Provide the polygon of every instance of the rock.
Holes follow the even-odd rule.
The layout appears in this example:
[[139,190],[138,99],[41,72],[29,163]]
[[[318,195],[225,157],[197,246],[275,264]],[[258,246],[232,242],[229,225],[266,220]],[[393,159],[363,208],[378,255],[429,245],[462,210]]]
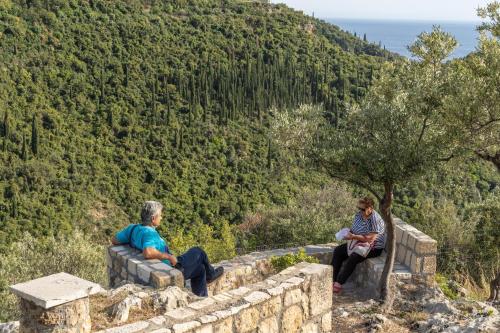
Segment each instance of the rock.
[[109,297],[113,297],[121,293],[134,294],[142,292],[146,289],[141,286],[136,284],[132,284],[128,282],[125,284],[120,286],[120,287],[113,289],[109,291]]
[[122,301],[116,304],[111,308],[110,313],[116,323],[123,323],[127,321],[129,316],[130,310],[135,308],[140,309],[142,308],[142,300],[139,296],[131,295],[126,298]]
[[181,307],[188,305],[189,296],[188,292],[185,291],[176,286],[170,287],[164,290],[158,291],[151,296],[153,301],[153,308],[160,309],[165,312]]
[[113,321],[117,323],[123,323],[127,321],[129,316],[131,306],[131,302],[129,298],[127,296],[127,298],[111,307],[110,311],[110,315],[113,317]]
[[467,289],[466,289],[455,281],[450,281],[449,280],[448,285],[454,292],[462,297],[466,297],[469,293]]
[[384,315],[380,314],[375,314],[374,317],[374,319],[380,323],[384,323],[388,320]]
[[14,322],[0,323],[0,333],[17,333],[19,330],[19,321],[12,321]]
[[458,312],[458,310],[451,305],[449,301],[445,299],[445,300],[431,302],[425,305],[424,307],[425,311],[431,314],[442,313],[450,314],[454,314]]

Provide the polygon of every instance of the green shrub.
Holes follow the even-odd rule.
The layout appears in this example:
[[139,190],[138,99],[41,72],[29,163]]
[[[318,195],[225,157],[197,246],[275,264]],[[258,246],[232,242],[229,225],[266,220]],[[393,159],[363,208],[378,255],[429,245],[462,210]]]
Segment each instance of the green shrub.
[[216,228],[199,222],[192,225],[188,231],[179,227],[169,232],[167,236],[169,240],[169,246],[175,254],[179,255],[194,246],[199,246],[205,250],[211,262],[216,262],[234,257],[236,254],[235,239],[233,231],[231,227],[227,221],[222,221]]
[[12,243],[6,251],[0,255],[0,322],[18,319],[19,313],[17,299],[9,290],[9,286],[15,284],[60,272],[65,272],[103,285],[107,285],[106,267],[104,247],[96,244],[88,237],[79,232],[75,232],[72,236],[57,238],[51,237],[35,238],[26,232],[19,241]]
[[453,300],[456,300],[459,296],[449,285],[449,279],[444,276],[438,273],[437,273],[435,277],[436,282],[445,295],[447,297]]
[[302,188],[296,197],[290,199],[290,203],[286,206],[262,207],[251,214],[246,215],[243,223],[238,226],[240,246],[248,250],[257,250],[263,247],[278,248],[326,243],[335,241],[335,233],[342,228],[350,225],[353,215],[356,202],[349,188],[339,183],[330,183],[321,189],[313,188]]
[[301,262],[320,263],[318,259],[312,256],[308,256],[302,247],[296,254],[287,254],[283,256],[273,256],[271,259],[271,263],[274,269],[279,272],[287,268],[295,265]]

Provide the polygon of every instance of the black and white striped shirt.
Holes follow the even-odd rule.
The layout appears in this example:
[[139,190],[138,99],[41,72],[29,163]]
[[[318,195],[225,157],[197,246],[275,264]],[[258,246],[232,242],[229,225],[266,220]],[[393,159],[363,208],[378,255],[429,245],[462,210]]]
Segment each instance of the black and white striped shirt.
[[386,235],[385,224],[381,216],[374,210],[371,215],[365,221],[362,212],[358,212],[355,216],[351,230],[352,233],[358,235],[366,235],[372,233],[376,233],[378,234],[375,240],[374,247],[376,249],[381,249],[385,248],[386,239]]

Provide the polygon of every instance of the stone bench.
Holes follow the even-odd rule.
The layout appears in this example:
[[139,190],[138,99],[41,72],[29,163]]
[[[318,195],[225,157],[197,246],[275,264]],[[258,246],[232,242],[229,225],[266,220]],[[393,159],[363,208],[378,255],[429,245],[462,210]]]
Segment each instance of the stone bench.
[[[427,235],[410,225],[399,219],[395,219],[396,252],[393,273],[398,280],[418,280],[430,284],[434,279],[436,267],[437,242]],[[373,296],[378,288],[378,283],[384,267],[386,256],[385,251],[380,257],[368,259],[357,266],[353,274],[348,281],[353,282],[358,286],[366,290],[367,294]]]
[[107,259],[107,265],[109,284],[110,288],[114,288],[126,282],[152,286],[156,288],[163,288],[169,286],[175,286],[184,287],[184,279],[182,273],[178,270],[168,265],[157,259],[149,260],[145,259],[141,252],[126,245],[120,245],[118,246],[112,246],[108,247],[106,255]]
[[[161,288],[175,285],[183,288],[185,283],[181,272],[165,264],[159,260],[145,260],[140,252],[125,245],[109,247],[107,252],[110,287],[115,287],[126,281]],[[396,260],[393,273],[400,279],[408,279],[417,278],[430,283],[434,278],[436,267],[437,242],[420,231],[396,218]],[[215,294],[260,281],[275,273],[271,264],[271,257],[298,252],[299,248],[278,249],[260,252],[256,252],[226,260],[216,264],[224,267],[225,271],[221,278],[209,286],[209,294]],[[365,289],[375,291],[385,262],[385,252],[381,257],[369,259],[358,265],[350,280]],[[306,253],[319,259],[322,264],[331,264],[334,249],[336,244],[313,245],[305,246]]]
[[[185,282],[182,273],[157,259],[151,260],[146,260],[141,252],[126,245],[110,246],[107,250],[107,267],[110,287],[114,288],[126,282],[152,286],[156,288],[162,288],[170,286],[184,287]],[[274,272],[271,262],[272,257],[298,252],[300,248],[279,249],[252,253],[217,263],[215,266],[223,266],[225,271],[221,278],[209,286],[209,294],[215,294],[245,285],[262,281]],[[317,257],[321,263],[330,264],[335,244],[305,246],[307,254]]]

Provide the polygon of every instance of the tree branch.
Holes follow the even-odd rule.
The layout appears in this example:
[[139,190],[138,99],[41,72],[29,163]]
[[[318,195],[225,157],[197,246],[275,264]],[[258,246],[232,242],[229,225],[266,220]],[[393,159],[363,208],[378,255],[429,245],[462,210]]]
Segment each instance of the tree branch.
[[474,153],[480,158],[490,162],[494,164],[499,172],[500,170],[500,151],[496,152],[495,155],[491,155],[484,151],[480,150],[475,150]]
[[321,167],[323,167],[331,178],[335,178],[361,187],[367,190],[374,195],[377,200],[380,201],[382,200],[382,197],[370,186],[356,179],[351,178],[340,175],[333,172],[326,166],[324,161],[320,161],[319,164],[320,162]]
[[500,122],[500,118],[493,118],[491,119],[485,123],[481,124],[477,124],[477,127],[472,126],[473,131],[479,131],[488,126],[496,122]]
[[424,119],[424,120],[420,134],[418,139],[418,143],[420,143],[422,139],[424,134],[427,127],[427,124],[429,117],[426,115]]

